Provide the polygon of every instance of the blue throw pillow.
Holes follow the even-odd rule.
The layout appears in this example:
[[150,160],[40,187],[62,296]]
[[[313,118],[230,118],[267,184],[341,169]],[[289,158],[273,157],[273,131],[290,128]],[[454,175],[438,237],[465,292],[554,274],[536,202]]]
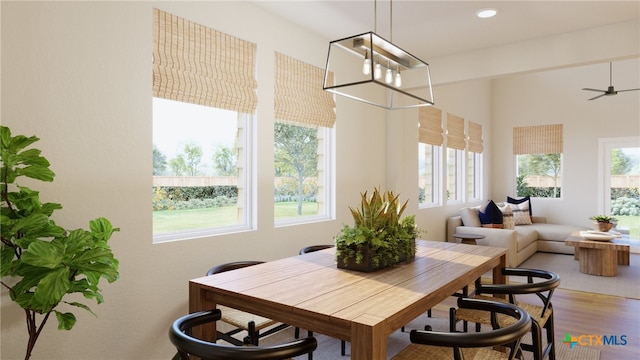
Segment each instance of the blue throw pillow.
[[[499,227],[503,224],[503,216],[502,212],[496,204],[491,199],[484,209],[481,208],[479,211],[479,216],[482,226]],[[497,225],[499,226],[492,226]]]

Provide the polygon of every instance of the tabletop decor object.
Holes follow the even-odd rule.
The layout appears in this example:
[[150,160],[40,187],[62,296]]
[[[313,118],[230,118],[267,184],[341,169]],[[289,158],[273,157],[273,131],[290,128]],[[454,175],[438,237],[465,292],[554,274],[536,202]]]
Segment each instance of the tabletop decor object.
[[[50,316],[54,314],[58,321],[58,329],[69,330],[75,325],[76,319],[75,315],[62,309],[72,307],[83,309],[95,314],[88,306],[75,300],[64,301],[63,297],[76,293],[82,294],[86,299],[95,299],[98,304],[103,303],[103,297],[98,287],[100,279],[104,277],[109,283],[118,279],[118,261],[114,256],[107,242],[116,230],[106,218],[98,218],[89,222],[90,230],[79,229],[68,230],[56,224],[51,218],[54,211],[63,208],[59,203],[41,203],[38,192],[16,182],[17,178],[24,177],[52,183],[55,175],[49,168],[50,162],[40,155],[40,150],[28,147],[40,139],[34,136],[28,137],[20,135],[13,137],[9,128],[1,125],[0,130],[2,166],[0,170],[1,184],[1,243],[0,247],[1,261],[1,286],[8,290],[9,297],[25,311],[28,339],[26,347],[25,360],[30,358],[37,340]],[[3,311],[10,311],[11,307],[3,305]]]
[[589,218],[594,221],[594,229],[598,231],[605,232],[609,231],[614,225],[617,220],[616,218],[610,216],[604,215],[596,215]]
[[418,233],[414,214],[403,218],[402,215],[407,206],[408,200],[401,204],[399,195],[395,195],[392,191],[380,192],[379,188],[375,188],[370,197],[365,190],[361,195],[361,202],[358,208],[349,207],[354,220],[354,226],[345,225],[335,238],[336,248],[336,258],[338,268],[367,272],[371,272],[415,258],[416,247],[415,240]]

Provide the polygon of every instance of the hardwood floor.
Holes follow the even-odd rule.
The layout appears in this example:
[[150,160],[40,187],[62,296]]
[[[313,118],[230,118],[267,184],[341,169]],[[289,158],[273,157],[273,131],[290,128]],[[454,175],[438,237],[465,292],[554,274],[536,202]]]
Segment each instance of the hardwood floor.
[[[574,337],[582,336],[583,342],[590,338],[581,335],[593,335],[593,345],[588,346],[602,351],[600,360],[634,360],[640,358],[640,300],[562,289],[557,289],[553,295],[556,347],[568,346],[561,342],[567,333]],[[449,307],[455,305],[455,299],[439,305],[433,309],[434,316],[447,317]],[[605,336],[610,339],[615,335],[619,344],[626,338],[626,345],[610,345],[596,344],[596,336]],[[531,300],[532,304],[540,302],[534,298],[518,297],[522,301]]]

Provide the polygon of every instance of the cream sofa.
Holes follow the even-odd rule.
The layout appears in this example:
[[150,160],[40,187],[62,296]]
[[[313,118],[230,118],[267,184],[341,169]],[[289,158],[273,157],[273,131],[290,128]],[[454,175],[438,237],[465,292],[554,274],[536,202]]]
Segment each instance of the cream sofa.
[[454,216],[447,219],[447,242],[454,242],[458,241],[452,234],[472,234],[485,235],[484,239],[477,240],[478,245],[501,247],[508,248],[508,266],[515,267],[521,264],[537,251],[568,254],[574,254],[574,247],[564,245],[567,237],[574,231],[590,230],[589,228],[578,226],[546,223],[546,217],[532,217],[533,223],[529,225],[516,225],[514,229],[505,229],[470,226],[464,226],[461,216]]

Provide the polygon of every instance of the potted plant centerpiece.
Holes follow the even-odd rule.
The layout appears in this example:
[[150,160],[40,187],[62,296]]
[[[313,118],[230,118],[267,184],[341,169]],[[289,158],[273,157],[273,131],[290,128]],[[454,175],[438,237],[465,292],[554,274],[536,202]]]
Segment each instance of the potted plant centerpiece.
[[1,261],[1,287],[8,290],[9,298],[22,308],[25,314],[28,339],[26,346],[25,359],[29,359],[44,326],[52,315],[58,320],[58,329],[70,330],[77,320],[71,309],[83,309],[95,314],[88,306],[76,300],[64,300],[71,294],[81,294],[87,299],[94,299],[99,305],[104,299],[98,286],[101,277],[110,282],[118,280],[118,261],[114,256],[107,241],[117,229],[104,217],[89,221],[90,230],[79,229],[68,230],[56,224],[51,218],[54,211],[63,208],[59,203],[41,203],[38,192],[18,183],[16,179],[27,178],[49,182],[54,180],[54,173],[49,168],[49,161],[40,155],[41,151],[28,147],[39,139],[34,136],[28,137],[20,135],[12,136],[9,128],[0,125],[1,153],[2,162],[0,172],[1,221],[0,225],[1,241],[0,247]]
[[361,194],[361,202],[358,208],[349,207],[354,220],[354,226],[345,225],[335,238],[337,267],[346,269],[369,272],[384,268],[414,258],[416,250],[415,240],[418,232],[414,215],[402,217],[408,202],[400,203],[399,196],[390,191],[382,193],[375,187],[373,193],[369,197],[366,191]]
[[614,226],[617,219],[613,217],[605,215],[596,215],[589,218],[594,221],[594,229],[598,231],[607,232]]

